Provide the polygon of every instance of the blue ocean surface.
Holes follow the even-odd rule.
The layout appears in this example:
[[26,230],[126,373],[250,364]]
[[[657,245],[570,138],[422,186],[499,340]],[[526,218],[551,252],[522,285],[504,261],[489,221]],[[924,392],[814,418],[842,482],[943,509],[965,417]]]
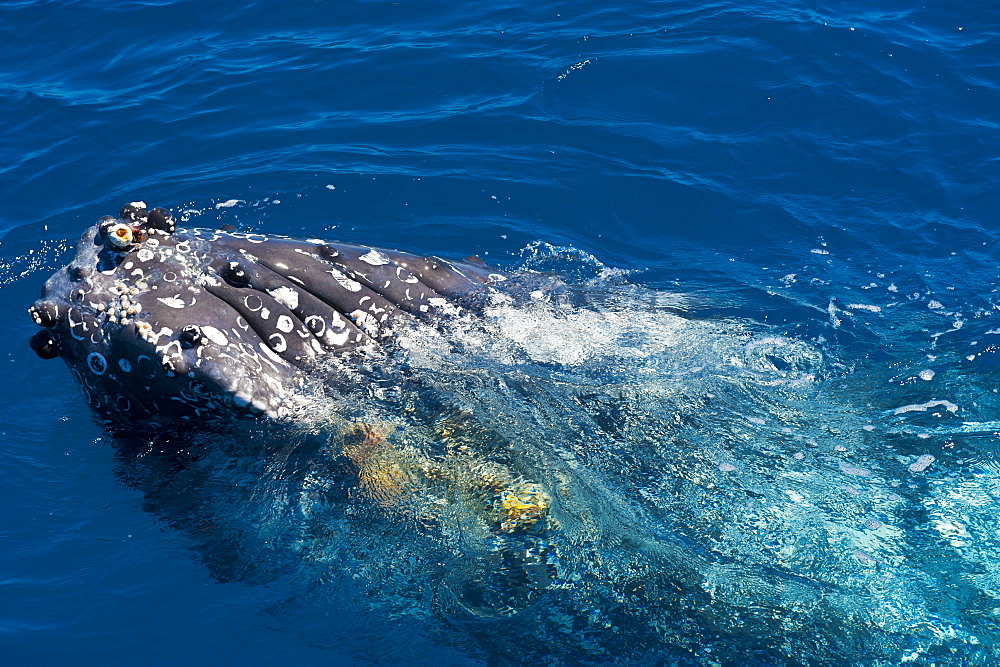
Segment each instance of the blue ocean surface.
[[[190,1],[0,1],[0,359],[6,368],[0,388],[0,660],[5,664],[897,664],[994,664],[1000,662],[1000,219],[1000,13],[995,3],[874,1],[628,2]],[[26,312],[47,277],[68,261],[83,229],[132,200],[173,210],[182,224],[370,244],[455,259],[473,255],[514,273],[551,272],[577,287],[582,306],[491,312],[485,330],[445,330],[445,339],[413,340],[410,355],[354,395],[318,392],[311,418],[281,425],[255,421],[155,438],[111,434],[93,417],[63,362],[39,360],[26,343],[37,328]],[[553,502],[545,523],[513,536],[484,530],[480,508],[453,492],[498,461],[547,491]],[[352,469],[351,423],[386,450]]]

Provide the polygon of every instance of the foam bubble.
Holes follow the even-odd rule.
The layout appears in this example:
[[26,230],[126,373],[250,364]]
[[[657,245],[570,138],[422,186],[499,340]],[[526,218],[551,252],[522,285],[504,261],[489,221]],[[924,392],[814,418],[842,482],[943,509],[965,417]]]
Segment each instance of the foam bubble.
[[871,476],[871,472],[869,470],[840,461],[838,464],[841,471],[847,475],[861,477],[867,477]]
[[932,400],[922,404],[914,404],[902,406],[894,410],[894,414],[898,415],[910,412],[925,412],[931,408],[940,406],[945,408],[948,412],[955,413],[959,410],[957,405],[946,400]]

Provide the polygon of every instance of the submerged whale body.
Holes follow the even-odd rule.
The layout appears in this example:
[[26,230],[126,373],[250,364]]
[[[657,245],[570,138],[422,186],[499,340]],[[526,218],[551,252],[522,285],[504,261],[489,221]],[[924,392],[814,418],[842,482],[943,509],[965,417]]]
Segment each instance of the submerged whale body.
[[124,206],[118,218],[106,216],[81,236],[72,262],[51,277],[28,312],[43,329],[32,338],[31,347],[43,358],[63,357],[89,402],[102,417],[115,421],[168,420],[247,412],[277,417],[286,414],[304,370],[323,356],[374,347],[400,325],[453,313],[487,294],[506,277],[475,258],[457,263],[386,249],[313,240],[305,241],[218,230],[178,229],[170,212],[138,202]]

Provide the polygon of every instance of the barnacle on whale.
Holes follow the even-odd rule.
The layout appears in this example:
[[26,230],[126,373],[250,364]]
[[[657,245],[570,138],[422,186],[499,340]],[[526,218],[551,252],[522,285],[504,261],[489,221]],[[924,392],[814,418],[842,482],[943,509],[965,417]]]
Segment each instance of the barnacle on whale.
[[123,249],[129,247],[133,244],[134,238],[133,228],[129,225],[121,223],[117,223],[110,226],[105,229],[105,234],[110,244],[117,248]]

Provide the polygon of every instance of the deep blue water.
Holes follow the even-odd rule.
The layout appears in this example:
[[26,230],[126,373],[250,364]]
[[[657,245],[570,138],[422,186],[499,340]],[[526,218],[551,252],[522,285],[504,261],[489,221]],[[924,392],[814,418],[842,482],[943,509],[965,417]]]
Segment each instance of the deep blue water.
[[[988,2],[460,2],[94,2],[0,2],[0,306],[8,324],[0,333],[7,369],[0,392],[0,655],[6,663],[319,663],[393,661],[457,664],[547,659],[553,662],[726,659],[726,646],[763,663],[915,661],[984,664],[1000,660],[1000,406],[997,381],[1000,136],[1000,13]],[[519,614],[455,616],[432,595],[448,576],[414,574],[437,556],[434,537],[372,519],[370,543],[334,530],[277,548],[269,540],[301,515],[261,521],[274,480],[245,449],[179,480],[133,460],[94,420],[62,363],[38,360],[26,344],[35,327],[24,311],[87,225],[134,199],[170,208],[191,224],[340,239],[454,257],[476,254],[504,268],[552,268],[605,289],[609,281],[635,287],[635,304],[618,305],[637,333],[680,337],[647,365],[658,374],[644,390],[619,377],[622,350],[600,350],[605,379],[633,409],[621,456],[587,450],[577,474],[603,503],[615,497],[638,518],[573,562],[573,539],[560,547],[564,572],[592,571],[597,591],[627,568],[646,568],[678,586],[631,604],[620,591],[585,598],[592,607],[539,649],[524,638],[580,608],[583,592],[545,591]],[[566,364],[600,322],[575,328],[544,364]],[[652,626],[654,599],[696,609],[674,627]],[[385,568],[368,567],[358,549],[371,549],[369,560],[399,557],[398,592]],[[657,316],[657,298],[680,304],[690,326]],[[670,575],[679,553],[700,559],[693,579]],[[352,496],[346,509],[369,512]]]

